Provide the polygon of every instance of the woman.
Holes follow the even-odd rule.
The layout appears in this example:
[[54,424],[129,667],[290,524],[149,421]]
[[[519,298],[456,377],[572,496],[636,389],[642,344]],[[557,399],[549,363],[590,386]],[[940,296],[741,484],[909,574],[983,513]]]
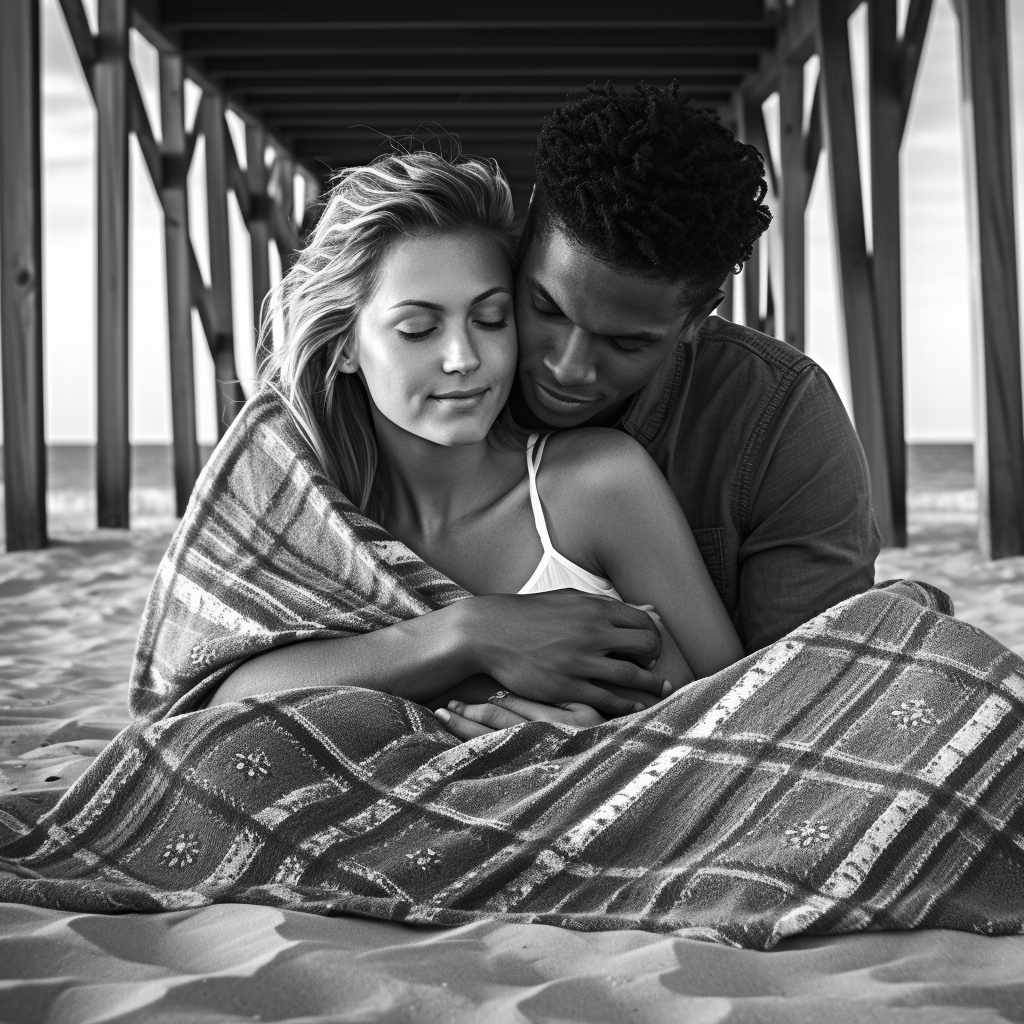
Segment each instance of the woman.
[[[630,684],[628,711],[647,706],[638,690],[659,698],[689,681],[716,672],[743,656],[742,647],[703,564],[687,523],[661,474],[639,444],[617,431],[588,429],[544,437],[518,435],[505,410],[517,355],[512,296],[515,245],[510,233],[513,211],[509,188],[495,165],[474,159],[452,164],[433,154],[392,155],[342,173],[307,247],[274,298],[281,332],[261,379],[287,406],[332,482],[418,556],[473,594],[528,594],[569,589],[655,609],[663,624],[661,652],[637,650],[645,669],[600,656],[589,668],[590,678],[605,685]],[[296,685],[371,685],[424,704],[493,690],[451,689],[489,668],[484,652],[477,663],[448,658],[427,674],[387,662],[387,645],[369,637],[306,641],[255,656],[224,679],[210,702],[215,704]],[[437,713],[458,734],[471,734],[474,710],[458,703]],[[567,717],[578,725],[604,720],[588,707],[568,706]],[[543,697],[534,684],[508,684],[524,698]],[[500,694],[510,709],[529,714],[531,705]],[[580,697],[603,695],[591,685]]]

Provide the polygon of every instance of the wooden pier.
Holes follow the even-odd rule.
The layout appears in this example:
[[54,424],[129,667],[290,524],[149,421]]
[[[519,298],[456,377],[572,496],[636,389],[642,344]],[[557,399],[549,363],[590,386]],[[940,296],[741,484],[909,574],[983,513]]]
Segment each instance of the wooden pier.
[[[498,159],[522,210],[531,185],[533,144],[545,114],[592,81],[667,83],[673,79],[765,154],[776,225],[739,280],[747,322],[802,349],[806,341],[805,212],[820,153],[829,152],[834,232],[855,424],[868,457],[875,514],[886,545],[907,544],[902,321],[899,155],[933,0],[910,0],[904,27],[897,26],[897,0],[868,0],[869,138],[856,137],[848,25],[856,0],[663,0],[586,19],[575,4],[529,0],[505,11],[453,2],[428,6],[396,0],[378,20],[332,0],[98,0],[95,32],[80,0],[59,0],[97,109],[98,257],[97,294],[97,505],[99,526],[128,527],[129,462],[128,409],[128,135],[135,133],[164,213],[175,490],[181,512],[199,473],[190,314],[198,311],[215,366],[219,422],[223,431],[245,399],[236,377],[227,194],[233,191],[250,235],[255,316],[270,287],[270,246],[286,267],[300,243],[302,224],[295,222],[295,181],[314,197],[326,187],[332,169],[372,160],[388,137],[445,128],[465,151]],[[1006,0],[956,0],[960,37],[976,380],[976,476],[981,504],[979,544],[990,558],[1024,554],[1024,440],[1012,173]],[[9,550],[46,545],[41,245],[39,0],[3,0],[0,7],[0,341],[2,355],[7,543]],[[205,139],[209,280],[204,279],[190,241],[186,179],[198,138]],[[154,133],[131,65],[128,40],[132,27],[159,50],[160,126]],[[761,105],[777,93],[781,124],[778,166],[772,159]],[[868,249],[858,146],[868,144],[872,183]],[[185,123],[185,80],[203,90],[195,125]],[[244,154],[237,152],[224,118],[230,109],[245,122]],[[813,96],[805,95],[805,65],[816,54],[820,65]],[[767,305],[761,305],[762,261],[767,261]]]

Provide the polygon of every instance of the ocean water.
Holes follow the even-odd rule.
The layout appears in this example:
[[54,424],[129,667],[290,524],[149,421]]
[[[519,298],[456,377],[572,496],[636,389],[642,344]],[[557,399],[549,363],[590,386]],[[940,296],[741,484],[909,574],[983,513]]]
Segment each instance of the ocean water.
[[[973,446],[969,444],[913,444],[908,446],[908,482],[910,491],[935,491],[973,489]],[[48,486],[51,491],[91,491],[95,484],[95,446],[81,445],[51,445],[48,449]],[[132,446],[132,488],[172,491],[173,485],[172,451],[170,445],[149,445]],[[207,459],[213,448],[200,449],[203,460]],[[4,466],[0,460],[0,482],[3,482]]]

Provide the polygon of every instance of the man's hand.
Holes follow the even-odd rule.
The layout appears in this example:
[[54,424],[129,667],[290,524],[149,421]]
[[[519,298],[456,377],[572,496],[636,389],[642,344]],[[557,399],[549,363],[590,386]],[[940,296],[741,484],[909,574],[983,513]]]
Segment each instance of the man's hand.
[[467,740],[477,736],[522,724],[528,721],[544,721],[582,728],[600,724],[606,721],[605,717],[588,705],[571,702],[553,706],[529,700],[501,691],[484,704],[466,704],[457,700],[450,701],[447,708],[436,710],[435,714],[444,724],[447,730],[460,739]]
[[490,595],[463,601],[462,629],[477,658],[476,671],[491,676],[503,687],[523,697],[546,704],[583,704],[609,715],[627,714],[643,707],[602,687],[606,684],[639,690],[659,698],[668,693],[672,686],[649,670],[660,656],[661,642],[657,627],[649,615],[626,604],[571,590],[529,595]]

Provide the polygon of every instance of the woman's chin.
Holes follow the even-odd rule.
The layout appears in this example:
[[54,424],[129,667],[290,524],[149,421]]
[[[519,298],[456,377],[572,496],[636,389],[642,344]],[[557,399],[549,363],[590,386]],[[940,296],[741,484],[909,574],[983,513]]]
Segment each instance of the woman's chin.
[[486,438],[490,430],[491,424],[487,424],[485,428],[479,425],[472,425],[466,424],[433,431],[426,438],[434,443],[446,447],[460,447],[478,444]]

